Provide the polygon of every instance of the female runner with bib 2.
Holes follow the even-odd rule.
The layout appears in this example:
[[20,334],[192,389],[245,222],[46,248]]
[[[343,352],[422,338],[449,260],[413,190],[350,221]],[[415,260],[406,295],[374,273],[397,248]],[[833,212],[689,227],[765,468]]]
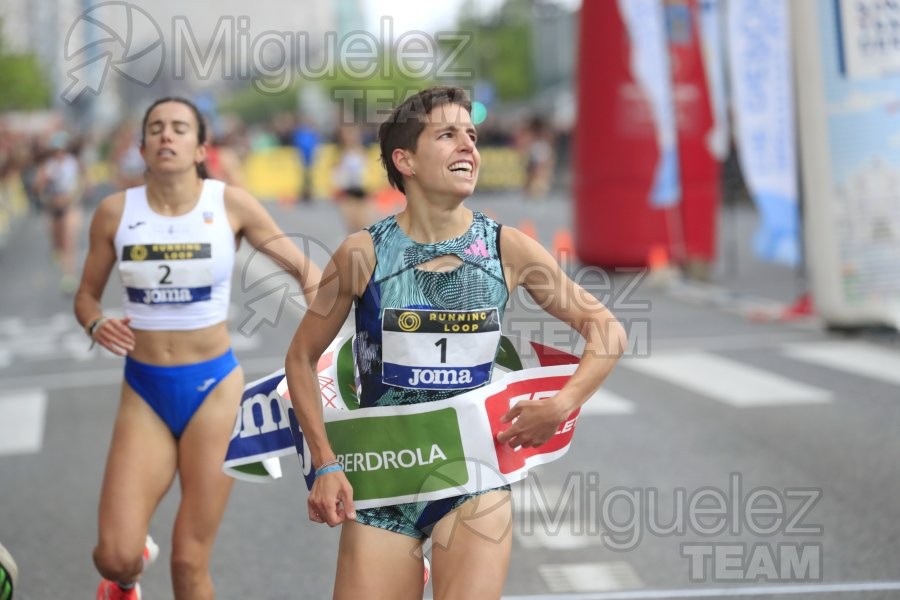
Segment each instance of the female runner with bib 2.
[[488,383],[499,343],[503,310],[512,291],[521,284],[547,313],[568,323],[587,339],[580,366],[558,395],[549,400],[520,402],[503,419],[513,424],[499,436],[500,442],[528,448],[546,443],[564,420],[600,386],[626,345],[621,325],[600,303],[568,278],[545,249],[532,239],[463,205],[474,191],[480,164],[469,99],[461,88],[437,87],[422,91],[400,104],[379,128],[381,151],[389,182],[407,195],[406,209],[346,238],[324,271],[322,287],[296,332],[285,363],[290,395],[317,472],[307,504],[311,521],[342,526],[334,593],[336,599],[419,599],[423,593],[421,547],[426,536],[434,536],[432,551],[434,597],[438,600],[501,597],[511,551],[511,512],[508,487],[431,502],[419,502],[355,511],[352,488],[326,437],[316,369],[318,359],[337,334],[355,302],[356,333],[354,352],[360,383],[360,406],[367,407],[420,403],[443,399]]
[[[261,204],[245,191],[206,177],[203,163],[206,153],[206,126],[195,106],[185,99],[165,98],[153,103],[143,118],[141,152],[147,166],[146,185],[108,196],[97,208],[90,230],[90,245],[75,303],[76,316],[94,342],[125,358],[124,378],[99,505],[99,539],[93,559],[102,577],[97,599],[140,599],[138,580],[144,565],[154,558],[156,547],[147,535],[150,518],[176,475],[180,478],[181,497],[172,535],[171,573],[175,599],[212,599],[214,595],[208,562],[233,481],[221,468],[243,386],[243,374],[234,356],[226,322],[236,246],[242,238],[275,260],[298,280],[310,302],[320,272],[281,231]],[[100,302],[110,273],[116,263],[122,285],[125,318],[105,317]]]

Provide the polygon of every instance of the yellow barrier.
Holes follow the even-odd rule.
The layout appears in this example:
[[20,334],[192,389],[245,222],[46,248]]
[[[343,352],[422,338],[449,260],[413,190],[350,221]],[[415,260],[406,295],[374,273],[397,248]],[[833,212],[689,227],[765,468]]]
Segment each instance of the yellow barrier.
[[260,199],[267,199],[284,200],[297,198],[301,187],[303,171],[303,166],[298,154],[294,148],[280,147],[255,152],[250,155],[243,165],[247,190]]
[[23,183],[18,173],[10,174],[6,179],[0,181],[0,246],[4,245],[8,234],[19,220],[28,212],[28,202]]
[[525,177],[524,165],[521,155],[513,149],[507,148],[492,147],[479,150],[482,161],[478,184],[478,189],[499,189],[520,188],[524,185]]
[[108,161],[98,161],[86,167],[86,177],[88,185],[92,185],[112,180],[113,174],[113,165]]
[[[303,168],[296,151],[292,148],[284,147],[257,152],[251,155],[244,164],[247,189],[260,199],[277,199],[296,198],[299,189]],[[519,152],[509,148],[486,148],[481,150],[482,163],[478,186],[481,190],[520,188],[524,181],[524,170]],[[314,198],[330,198],[334,195],[333,172],[338,160],[338,150],[334,144],[324,144],[317,149],[310,175]],[[365,189],[375,191],[388,185],[380,160],[380,150],[376,144],[368,148],[368,162],[364,180]]]
[[[293,200],[298,197],[301,186],[304,167],[296,150],[290,147],[279,147],[252,152],[243,163],[246,188],[260,200]],[[524,169],[520,154],[512,148],[480,148],[482,162],[478,185],[479,190],[513,189],[522,187],[524,180]],[[323,144],[317,149],[314,162],[310,172],[313,198],[331,198],[334,194],[333,174],[338,158],[337,146],[333,144]],[[368,161],[364,179],[364,187],[373,192],[389,186],[380,160],[380,149],[376,144],[368,148]],[[105,162],[98,162],[88,168],[89,182],[96,183],[108,180],[111,176],[111,165]]]

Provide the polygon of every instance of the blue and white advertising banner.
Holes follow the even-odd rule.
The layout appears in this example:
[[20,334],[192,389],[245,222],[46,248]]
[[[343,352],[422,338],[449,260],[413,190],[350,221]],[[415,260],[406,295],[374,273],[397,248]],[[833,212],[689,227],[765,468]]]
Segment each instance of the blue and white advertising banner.
[[762,260],[795,266],[800,261],[799,210],[797,183],[794,102],[790,46],[789,3],[782,0],[729,0],[727,7],[728,48],[735,137],[742,173],[759,212],[761,223],[754,240],[755,252]]
[[264,481],[280,478],[282,474],[279,457],[291,454],[295,443],[291,428],[293,423],[294,430],[299,432],[293,412],[286,409],[276,388],[284,378],[284,368],[254,381],[246,384],[225,459],[226,472],[236,477],[253,481]]
[[713,117],[713,127],[707,138],[707,143],[710,153],[720,161],[724,161],[728,156],[730,141],[729,115],[725,60],[725,46],[723,42],[723,29],[725,25],[725,8],[726,0],[699,0],[699,27],[703,60]]
[[636,82],[644,92],[651,106],[656,128],[659,153],[650,200],[652,206],[663,208],[675,205],[680,201],[681,193],[677,140],[677,129],[669,54],[663,4],[663,0],[618,0],[619,11],[631,41],[631,72]]
[[900,2],[893,0],[840,0],[841,69],[850,79],[880,78],[900,75]]
[[[811,286],[818,313],[833,326],[855,326],[882,324],[900,326],[900,115],[900,73],[888,66],[900,64],[898,3],[869,0],[792,0],[798,80],[798,109],[803,177],[806,252]],[[878,69],[860,67],[860,56],[876,65]]]

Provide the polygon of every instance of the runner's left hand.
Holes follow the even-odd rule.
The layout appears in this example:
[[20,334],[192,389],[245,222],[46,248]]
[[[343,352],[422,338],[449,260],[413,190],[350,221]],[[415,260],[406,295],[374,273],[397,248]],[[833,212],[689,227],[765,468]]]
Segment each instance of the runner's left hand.
[[522,447],[526,448],[537,447],[545,443],[553,437],[559,427],[567,418],[571,411],[561,407],[562,403],[560,396],[549,399],[539,400],[523,400],[515,404],[501,419],[502,423],[513,423],[510,427],[497,435],[498,442],[508,445],[512,448]]

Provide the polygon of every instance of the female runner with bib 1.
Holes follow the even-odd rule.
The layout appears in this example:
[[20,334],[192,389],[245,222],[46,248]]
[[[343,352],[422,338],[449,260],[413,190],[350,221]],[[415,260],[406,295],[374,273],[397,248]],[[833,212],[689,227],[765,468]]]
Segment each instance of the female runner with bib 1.
[[406,209],[348,237],[334,254],[323,275],[323,285],[296,332],[285,363],[290,395],[317,472],[307,504],[311,521],[342,527],[334,592],[335,599],[418,599],[423,594],[421,547],[426,536],[435,536],[432,551],[434,596],[437,600],[501,597],[511,551],[509,486],[432,502],[417,502],[357,511],[353,504],[353,491],[326,437],[316,371],[317,360],[339,331],[354,302],[356,319],[355,358],[360,381],[360,407],[409,404],[439,400],[488,383],[500,339],[500,323],[509,294],[521,284],[549,314],[566,322],[586,337],[586,349],[576,372],[558,395],[549,400],[519,402],[503,419],[514,423],[498,438],[513,447],[533,447],[548,441],[562,422],[596,390],[613,367],[625,346],[623,328],[607,309],[568,278],[544,248],[514,228],[505,227],[462,204],[475,190],[480,163],[469,99],[461,88],[435,87],[416,94],[397,107],[379,129],[382,158],[390,183],[406,194]]

